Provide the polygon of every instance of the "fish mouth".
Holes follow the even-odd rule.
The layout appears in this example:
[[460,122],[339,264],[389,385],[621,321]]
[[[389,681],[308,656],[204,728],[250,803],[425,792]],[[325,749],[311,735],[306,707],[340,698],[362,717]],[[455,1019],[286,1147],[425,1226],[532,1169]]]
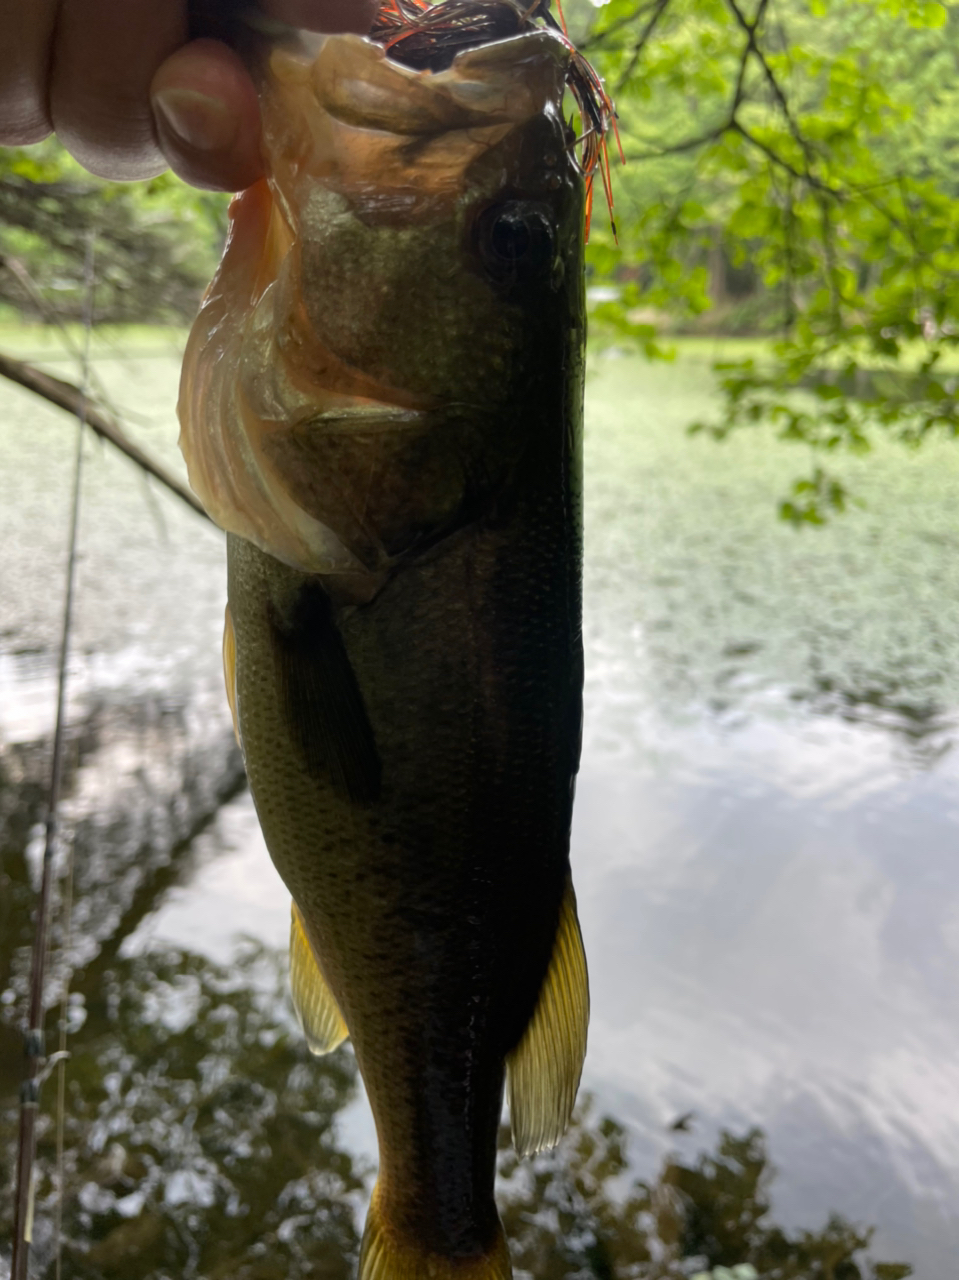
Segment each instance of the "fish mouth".
[[425,0],[384,0],[374,19],[368,38],[383,45],[391,59],[418,70],[441,71],[450,66],[458,54],[486,45],[502,42],[516,36],[540,29],[550,30],[568,44],[563,27],[552,17],[548,0],[536,0],[523,6],[514,0],[439,0],[438,4]]
[[[515,124],[535,113],[555,92],[555,79],[541,64],[551,62],[561,64],[563,85],[577,102],[581,124],[580,137],[570,137],[570,154],[591,192],[593,175],[600,169],[612,215],[612,198],[605,138],[613,132],[622,158],[614,106],[597,72],[569,39],[561,9],[559,23],[552,14],[549,0],[382,0],[371,29],[361,43],[381,48],[390,66],[449,77],[431,80],[436,100],[425,121],[405,95],[397,77],[388,85],[377,75],[370,81],[370,64],[358,80],[348,73],[337,77],[336,68],[328,64],[329,77],[317,68],[315,88],[327,109],[342,110],[344,120],[414,134],[458,127],[459,107],[488,120],[501,112]],[[325,43],[334,50],[330,63],[345,57],[346,41],[358,46],[359,37],[309,34],[247,11],[243,21],[269,38],[268,52],[259,44],[261,66],[271,63],[267,84],[286,58],[313,62]],[[538,103],[523,111],[524,87]],[[337,83],[334,93],[323,93],[322,79]],[[464,93],[448,92],[457,79],[463,82]],[[491,81],[497,70],[506,81],[495,86]],[[511,98],[504,110],[503,94]]]
[[329,37],[313,65],[313,84],[319,100],[332,115],[361,127],[384,129],[402,135],[411,136],[505,124],[519,125],[541,112],[561,97],[570,56],[569,48],[549,30],[529,29],[491,42],[475,43],[460,49],[443,67],[419,66],[400,57],[404,44],[390,46],[367,37]]
[[[538,116],[560,112],[571,51],[551,30],[530,29],[502,39],[461,48],[443,70],[416,67],[399,60],[405,41],[393,45],[350,33],[319,38],[312,57],[279,45],[272,52],[262,100],[263,140],[271,184],[297,232],[297,213],[306,207],[305,188],[316,181],[344,195],[360,216],[385,220],[430,218],[450,209],[461,194],[470,166]],[[509,0],[495,0],[507,12],[517,15]]]

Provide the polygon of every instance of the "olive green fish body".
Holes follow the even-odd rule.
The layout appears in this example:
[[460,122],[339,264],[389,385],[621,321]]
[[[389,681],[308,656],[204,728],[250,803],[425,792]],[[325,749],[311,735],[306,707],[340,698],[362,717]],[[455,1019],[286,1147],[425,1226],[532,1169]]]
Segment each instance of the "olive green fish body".
[[579,424],[574,401],[564,413],[529,406],[530,447],[496,510],[405,565],[368,605],[331,603],[321,580],[290,569],[238,538],[229,539],[229,602],[235,630],[237,709],[250,781],[268,847],[305,920],[314,950],[347,1024],[374,1112],[381,1148],[380,1197],[391,1219],[437,1254],[487,1251],[497,1226],[491,1189],[506,1056],[528,1026],[550,959],[566,880],[573,781],[578,762],[582,674],[580,614]]

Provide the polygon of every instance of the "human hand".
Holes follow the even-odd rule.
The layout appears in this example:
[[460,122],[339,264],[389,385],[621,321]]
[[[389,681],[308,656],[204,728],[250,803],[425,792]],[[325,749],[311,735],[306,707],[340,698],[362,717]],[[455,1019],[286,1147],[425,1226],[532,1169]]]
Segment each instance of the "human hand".
[[[261,177],[259,106],[253,82],[237,52],[215,39],[189,39],[189,0],[0,0],[0,145],[27,145],[41,140],[53,131],[71,154],[93,173],[105,178],[125,180],[153,177],[168,166],[193,186],[238,191]],[[257,0],[266,16],[315,31],[368,31],[377,0]]]

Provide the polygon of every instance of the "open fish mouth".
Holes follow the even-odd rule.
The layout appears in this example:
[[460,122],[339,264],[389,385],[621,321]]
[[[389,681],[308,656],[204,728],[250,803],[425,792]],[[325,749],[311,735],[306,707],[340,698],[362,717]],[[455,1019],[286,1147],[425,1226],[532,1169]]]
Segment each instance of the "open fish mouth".
[[[525,10],[509,0],[387,0],[370,37],[324,36],[311,53],[281,44],[271,50],[261,92],[266,179],[233,202],[229,243],[187,345],[180,396],[181,442],[192,484],[214,521],[295,568],[323,575],[382,576],[404,556],[476,516],[515,466],[518,436],[508,408],[522,382],[539,320],[576,286],[584,219],[584,173],[591,178],[609,117],[606,95],[542,3]],[[584,124],[579,145],[561,111],[568,85],[580,101]]]
[[382,44],[392,59],[410,67],[439,71],[450,65],[460,52],[545,28],[563,41],[569,53],[565,81],[578,105],[582,126],[570,149],[587,183],[587,235],[594,174],[600,170],[611,215],[612,197],[606,139],[611,129],[616,135],[615,110],[599,76],[568,38],[561,8],[559,23],[552,15],[550,0],[533,0],[529,5],[518,4],[513,0],[443,0],[435,5],[427,0],[386,0],[376,15],[370,38]]
[[381,221],[426,218],[439,214],[461,195],[471,165],[511,133],[542,113],[556,111],[561,103],[570,54],[566,45],[550,31],[533,29],[509,39],[466,47],[443,70],[418,69],[398,60],[384,43],[352,35],[324,37],[312,62],[281,48],[270,57],[270,86],[263,97],[264,141],[272,180],[294,229],[309,234],[307,184],[319,184],[346,196],[365,218]]

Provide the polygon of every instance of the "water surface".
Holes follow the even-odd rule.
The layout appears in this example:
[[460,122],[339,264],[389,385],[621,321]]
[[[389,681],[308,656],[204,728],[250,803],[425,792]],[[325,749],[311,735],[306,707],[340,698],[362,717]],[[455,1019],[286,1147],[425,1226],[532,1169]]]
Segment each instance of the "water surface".
[[[959,468],[953,447],[933,443],[916,455],[890,449],[838,465],[866,505],[825,530],[795,530],[776,522],[776,502],[809,458],[749,432],[721,446],[683,433],[686,422],[709,412],[714,394],[706,353],[692,351],[671,367],[608,359],[593,365],[587,409],[586,736],[573,833],[574,870],[591,972],[593,1019],[585,1082],[603,1109],[626,1123],[633,1168],[650,1178],[668,1149],[689,1157],[715,1142],[720,1127],[765,1129],[777,1169],[774,1209],[788,1225],[818,1226],[832,1210],[877,1227],[876,1256],[913,1261],[922,1280],[951,1276],[959,1234],[959,882],[955,735],[959,693]],[[251,997],[234,1065],[263,1032],[256,998],[270,983],[236,940],[241,933],[270,948],[285,945],[289,901],[265,854],[231,741],[218,667],[224,589],[221,535],[138,478],[126,462],[91,445],[84,502],[79,612],[71,700],[77,752],[66,813],[83,835],[78,962],[88,965],[77,989],[92,1001],[98,972],[132,991],[155,955],[166,989],[184,989],[187,1026],[205,989],[232,980]],[[0,573],[0,763],[20,789],[5,844],[6,876],[35,858],[45,732],[49,727],[71,440],[65,420],[21,392],[5,392],[0,479],[0,529],[7,551]],[[175,356],[147,346],[99,354],[97,369],[114,398],[135,411],[137,436],[173,465]],[[371,1125],[347,1058],[335,1060],[319,1125],[341,1163],[322,1203],[363,1195],[373,1150]],[[20,950],[4,951],[2,986],[23,991],[26,883],[15,913]],[[219,1267],[253,1266],[255,1231],[223,1251]],[[196,1182],[169,1195],[218,1196],[218,1173]],[[140,1184],[128,1169],[109,1205],[115,1232],[119,1203]],[[299,1226],[289,1228],[291,1257],[313,1258]],[[113,1238],[100,1271],[121,1265],[123,1238]],[[291,1087],[302,1104],[299,1051],[290,1048]],[[356,1243],[340,1218],[332,1237],[348,1252]],[[118,1024],[99,1022],[101,1058]],[[14,1003],[8,1004],[2,1046],[10,1046]],[[106,1212],[92,1191],[88,1216]],[[131,1220],[147,1210],[128,1201]]]

